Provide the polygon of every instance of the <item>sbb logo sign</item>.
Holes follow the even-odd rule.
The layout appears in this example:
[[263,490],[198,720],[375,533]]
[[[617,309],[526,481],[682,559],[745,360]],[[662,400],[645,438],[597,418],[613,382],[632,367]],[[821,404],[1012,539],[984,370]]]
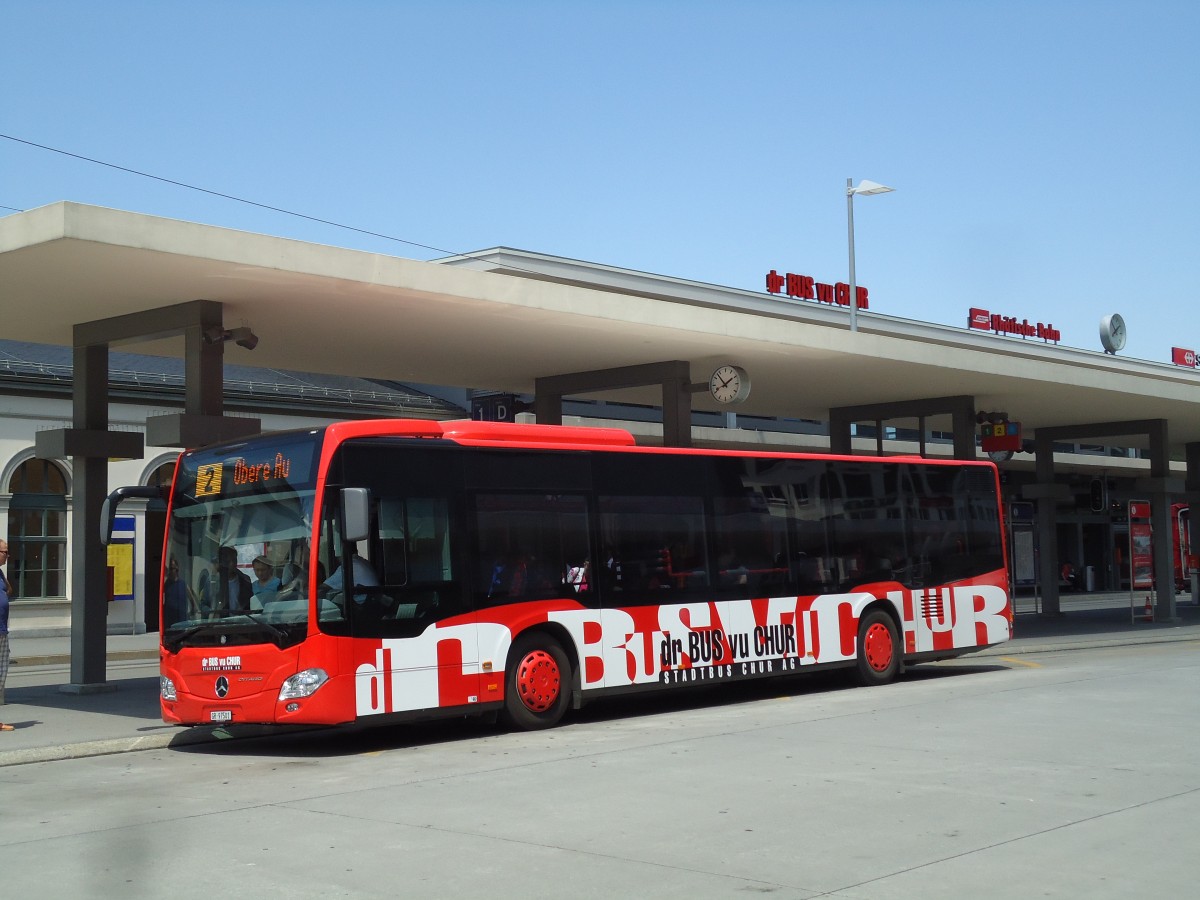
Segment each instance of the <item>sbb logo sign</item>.
[[1196,352],[1190,349],[1178,348],[1176,347],[1172,349],[1172,362],[1176,365],[1195,368],[1197,365],[1197,359]]

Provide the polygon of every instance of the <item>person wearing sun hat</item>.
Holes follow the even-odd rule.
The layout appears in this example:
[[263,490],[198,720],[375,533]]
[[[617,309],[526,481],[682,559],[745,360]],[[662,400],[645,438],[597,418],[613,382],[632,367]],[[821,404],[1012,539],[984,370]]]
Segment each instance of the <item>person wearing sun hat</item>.
[[[9,602],[12,589],[4,571],[0,567],[0,706],[4,705],[4,688],[10,660],[10,655],[8,633],[8,624]],[[0,538],[0,566],[7,566],[9,550],[7,542]],[[13,726],[0,721],[0,731],[13,731]]]

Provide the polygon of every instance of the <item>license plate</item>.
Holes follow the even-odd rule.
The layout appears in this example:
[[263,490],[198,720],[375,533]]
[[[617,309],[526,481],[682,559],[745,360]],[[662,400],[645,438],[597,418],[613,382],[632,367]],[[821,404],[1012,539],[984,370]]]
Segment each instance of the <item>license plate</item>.
[[230,722],[232,719],[232,710],[219,710],[210,712],[210,721],[215,722]]

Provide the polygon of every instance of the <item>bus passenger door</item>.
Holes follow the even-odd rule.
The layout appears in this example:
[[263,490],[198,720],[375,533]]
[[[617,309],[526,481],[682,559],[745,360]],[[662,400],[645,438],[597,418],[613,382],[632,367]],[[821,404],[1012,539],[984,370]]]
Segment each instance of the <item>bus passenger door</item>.
[[454,569],[449,521],[449,504],[445,497],[381,496],[375,493],[370,499],[370,525],[367,538],[344,546],[340,562],[353,581],[353,590],[346,589],[347,576],[328,578],[334,589],[342,588],[340,606],[345,610],[356,677],[356,707],[359,716],[470,705],[480,701],[477,627],[468,619]]

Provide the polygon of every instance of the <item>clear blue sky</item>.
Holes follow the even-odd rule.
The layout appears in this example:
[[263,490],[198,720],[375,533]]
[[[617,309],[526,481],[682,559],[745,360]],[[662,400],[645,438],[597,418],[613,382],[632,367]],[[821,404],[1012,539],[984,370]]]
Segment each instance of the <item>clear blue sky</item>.
[[[1127,356],[1169,363],[1171,346],[1200,349],[1197,144],[1200,133],[1200,3],[933,0],[796,2],[646,0],[526,2],[76,2],[0,0],[0,130],[3,134],[204,188],[456,253],[502,245],[754,290],[771,268],[838,282],[847,271],[845,180],[868,178],[897,188],[895,193],[856,200],[857,272],[876,312],[965,327],[970,306],[1056,325],[1066,345],[1097,350],[1101,315],[1120,311],[1130,328]],[[0,139],[0,213],[68,200],[422,259],[442,253],[290,217]]]

